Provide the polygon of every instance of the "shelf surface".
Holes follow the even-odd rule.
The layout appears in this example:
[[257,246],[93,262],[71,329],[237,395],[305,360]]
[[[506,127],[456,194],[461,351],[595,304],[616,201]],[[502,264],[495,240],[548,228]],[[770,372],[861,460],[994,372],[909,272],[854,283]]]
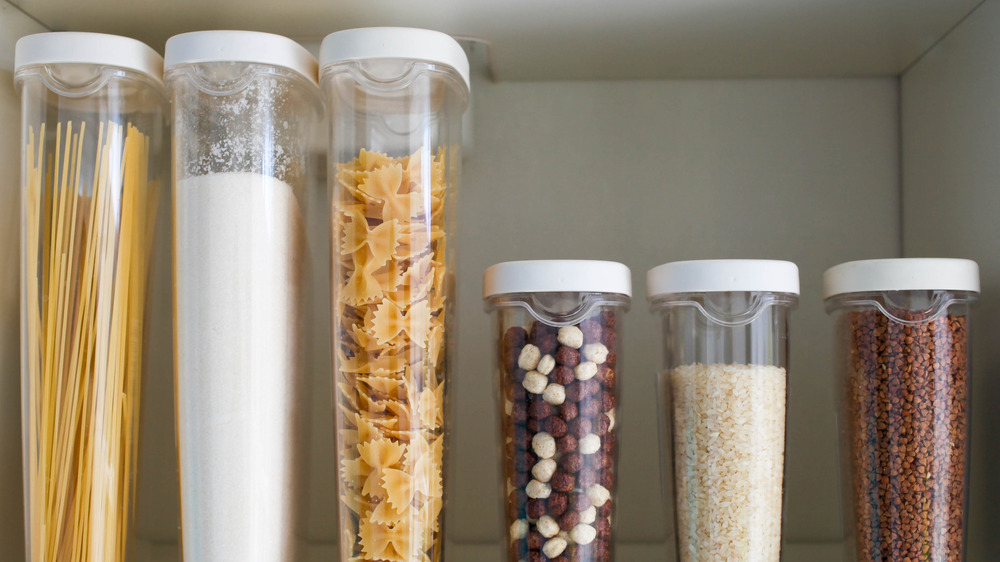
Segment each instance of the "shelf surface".
[[[838,562],[844,559],[843,546],[839,543],[787,543],[784,548],[784,558],[792,562]],[[497,543],[448,543],[446,548],[447,558],[457,560],[474,560],[478,562],[501,562],[503,555],[502,546]],[[673,559],[666,543],[623,543],[619,542],[616,553],[619,560],[669,560]],[[151,562],[172,562],[180,559],[177,544],[151,543],[141,541],[137,546],[137,558]],[[336,546],[332,544],[310,544],[305,548],[304,559],[308,562],[334,560],[338,553]]]
[[159,49],[172,34],[199,29],[251,29],[283,34],[302,40],[315,40],[330,32],[351,27],[395,25],[433,28],[456,35],[476,37],[491,43],[493,75],[502,80],[661,78],[894,76],[900,74],[984,0],[618,0],[534,1],[440,0],[436,1],[384,0],[368,2],[341,0],[296,0],[288,3],[269,0],[170,0],[109,0],[101,2],[81,2],[74,0],[11,0],[18,7],[50,29],[109,32],[136,37]]

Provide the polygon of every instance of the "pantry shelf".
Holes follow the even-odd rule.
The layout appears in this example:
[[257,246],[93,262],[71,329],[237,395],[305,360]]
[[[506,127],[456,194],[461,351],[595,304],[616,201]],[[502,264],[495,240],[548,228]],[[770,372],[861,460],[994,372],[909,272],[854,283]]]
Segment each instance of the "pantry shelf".
[[384,25],[426,27],[457,35],[478,37],[492,44],[494,73],[500,80],[862,76],[899,75],[983,0],[925,0],[860,2],[853,0],[806,2],[799,0],[705,0],[625,0],[618,2],[583,0],[571,3],[513,0],[505,2],[445,0],[430,3],[387,0],[375,7],[367,2],[308,0],[281,3],[264,0],[201,2],[197,0],[80,2],[71,0],[12,0],[13,4],[51,30],[95,31],[130,35],[159,49],[172,34],[203,29],[243,29],[273,32],[307,40],[344,28]]

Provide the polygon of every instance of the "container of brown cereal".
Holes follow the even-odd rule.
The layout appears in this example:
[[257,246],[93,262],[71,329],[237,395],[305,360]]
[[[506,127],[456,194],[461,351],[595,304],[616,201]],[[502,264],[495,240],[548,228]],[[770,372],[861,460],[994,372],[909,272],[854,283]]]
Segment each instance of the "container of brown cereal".
[[497,336],[496,372],[501,421],[502,465],[507,557],[511,562],[556,560],[606,562],[614,559],[614,529],[616,506],[617,435],[620,423],[619,384],[622,354],[622,317],[631,303],[631,273],[624,264],[602,261],[544,260],[500,263],[489,268],[484,275],[484,298],[488,312],[492,312]]
[[960,561],[965,559],[967,527],[970,375],[970,310],[980,291],[978,264],[970,260],[925,258],[856,261],[838,265],[824,273],[824,291],[827,311],[835,317],[838,362],[837,389],[844,524],[852,560],[915,560]]
[[776,561],[782,557],[783,486],[788,369],[788,318],[799,294],[798,266],[790,262],[766,260],[703,260],[668,263],[648,271],[647,282],[652,309],[662,316],[665,366],[659,377],[663,426],[661,441],[665,479],[673,483],[677,554],[680,562],[709,560]]

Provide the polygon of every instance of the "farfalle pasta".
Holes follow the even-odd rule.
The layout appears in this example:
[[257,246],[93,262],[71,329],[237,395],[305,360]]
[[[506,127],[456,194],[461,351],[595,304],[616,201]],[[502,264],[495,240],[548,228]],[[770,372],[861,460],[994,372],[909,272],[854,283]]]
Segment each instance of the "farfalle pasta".
[[433,153],[425,148],[402,158],[362,149],[355,160],[337,165],[333,206],[332,245],[336,258],[333,273],[336,344],[335,386],[338,399],[338,433],[343,557],[351,561],[436,562],[442,558],[443,435],[445,383],[445,323],[449,294],[445,255],[445,149]]

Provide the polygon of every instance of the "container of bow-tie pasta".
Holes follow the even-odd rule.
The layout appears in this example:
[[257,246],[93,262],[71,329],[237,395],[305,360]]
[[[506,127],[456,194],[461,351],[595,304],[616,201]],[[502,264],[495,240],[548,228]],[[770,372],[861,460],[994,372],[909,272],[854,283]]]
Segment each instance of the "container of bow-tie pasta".
[[469,98],[469,63],[464,51],[454,39],[438,32],[403,28],[364,28],[331,33],[321,45],[321,83],[330,122],[329,178],[331,214],[331,273],[335,410],[338,457],[342,560],[435,561],[443,559],[444,475],[447,423],[445,403],[450,377],[449,347],[455,331],[451,217],[461,164],[461,118]]

